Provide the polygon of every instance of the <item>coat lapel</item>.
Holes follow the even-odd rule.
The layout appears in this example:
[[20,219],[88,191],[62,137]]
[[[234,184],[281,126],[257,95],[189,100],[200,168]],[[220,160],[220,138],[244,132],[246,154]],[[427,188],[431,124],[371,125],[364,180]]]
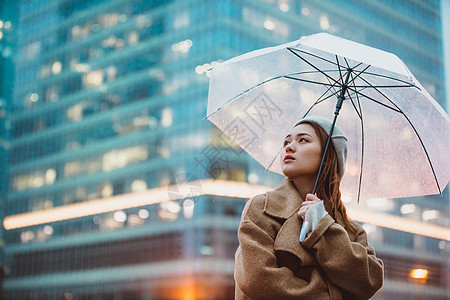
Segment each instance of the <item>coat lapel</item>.
[[267,195],[264,210],[265,213],[276,218],[287,219],[291,216],[293,212],[297,212],[303,202],[292,181],[293,180],[286,180],[279,186],[275,190],[266,192]]
[[279,230],[274,242],[274,251],[283,251],[291,253],[301,261],[299,262],[288,259],[288,261],[283,259],[283,263],[290,265],[292,270],[298,269],[301,266],[318,264],[315,257],[300,245],[299,237],[303,221],[296,215],[303,201],[291,180],[286,180],[279,187],[272,191],[266,192],[267,196],[264,211],[267,214],[273,217],[284,220],[280,229]]
[[287,180],[277,188],[275,190],[267,192],[267,194],[264,212],[270,216],[285,220],[276,237],[274,244],[274,250],[278,250],[287,251],[301,258],[305,255],[302,255],[303,250],[298,239],[300,234],[301,226],[303,221],[296,215],[303,201],[293,184],[292,180]]

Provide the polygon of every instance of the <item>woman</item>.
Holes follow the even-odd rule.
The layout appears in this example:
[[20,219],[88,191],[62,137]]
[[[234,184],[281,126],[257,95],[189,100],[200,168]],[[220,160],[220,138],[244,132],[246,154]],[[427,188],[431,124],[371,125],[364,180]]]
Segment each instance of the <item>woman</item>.
[[[345,170],[345,162],[347,154],[347,144],[345,136],[339,128],[335,127],[318,182],[316,195],[310,194],[313,189],[331,125],[329,121],[320,117],[312,116],[301,120],[291,131],[285,140],[280,156],[283,174],[287,177],[275,190],[255,196],[247,202],[243,212],[238,232],[239,246],[235,254],[235,299],[370,299],[383,285],[383,262],[375,256],[375,251],[368,243],[364,229],[349,219],[341,199],[339,184]],[[309,220],[308,233],[303,242],[298,241],[303,220]]]

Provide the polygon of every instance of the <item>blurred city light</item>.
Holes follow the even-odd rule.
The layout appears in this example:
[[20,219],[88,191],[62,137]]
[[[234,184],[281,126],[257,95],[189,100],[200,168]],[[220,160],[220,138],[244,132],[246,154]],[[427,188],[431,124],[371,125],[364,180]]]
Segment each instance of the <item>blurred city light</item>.
[[127,220],[127,216],[125,212],[123,211],[116,211],[113,216],[114,220],[118,221],[116,222],[120,222],[122,223],[126,221]]
[[172,110],[171,108],[164,108],[162,111],[161,124],[165,127],[169,127],[171,126],[173,121]]
[[280,10],[284,12],[288,12],[289,10],[289,5],[287,3],[283,2],[280,1],[279,6]]
[[179,42],[180,43],[174,43],[171,48],[174,52],[179,52],[184,53],[188,52],[191,47],[192,47],[193,43],[190,39],[187,39],[187,40]]
[[415,205],[413,204],[405,204],[401,206],[400,211],[403,214],[409,214],[414,212],[415,210]]
[[329,20],[327,16],[322,16],[320,19],[320,26],[323,30],[327,30],[331,27],[330,26]]
[[419,268],[420,269],[415,269],[411,270],[410,275],[412,278],[417,279],[426,279],[428,276],[428,270]]
[[86,74],[86,76],[84,78],[84,82],[87,88],[88,87],[93,87],[101,85],[103,82],[103,74],[102,70],[96,70]]
[[84,73],[89,72],[90,68],[91,67],[87,64],[82,64],[80,63],[75,65],[75,69],[76,71],[82,73],[80,72]]
[[433,220],[431,219],[436,219],[438,216],[438,211],[436,210],[424,210],[422,214],[422,218],[424,221]]
[[138,212],[138,216],[143,219],[147,219],[149,217],[149,213],[148,210],[144,209],[140,209]]
[[143,180],[134,180],[131,185],[131,188],[132,192],[142,192],[146,190],[147,190],[147,185],[145,181]]
[[223,62],[223,60],[219,60],[217,61],[213,61],[210,63],[204,63],[206,64],[196,66],[195,71],[196,73],[200,75],[204,73],[209,77],[210,75],[211,68],[213,68],[218,64],[222,62]]
[[[139,193],[122,194],[108,198],[67,205],[44,210],[8,216],[4,220],[4,228],[8,230],[76,218],[135,207],[144,206],[161,202],[160,216],[165,219],[173,220],[177,218],[180,207],[176,200],[184,199],[184,195],[191,193],[191,186],[200,184],[194,181],[189,183],[173,187],[162,187],[149,190]],[[450,241],[450,229],[440,226],[392,215],[389,215],[348,204],[347,211],[349,216],[352,220],[387,228]],[[212,195],[245,198],[249,198],[257,194],[263,193],[271,188],[264,186],[259,186],[242,182],[236,182],[207,179],[200,182],[202,188],[197,196],[206,195]],[[183,203],[183,214],[188,218],[193,214],[194,201]],[[169,194],[169,190],[179,189],[177,194]]]
[[55,170],[51,168],[45,172],[45,180],[46,184],[52,184],[54,183],[56,179],[56,175],[57,175]]
[[55,75],[60,73],[62,69],[62,65],[61,62],[57,61],[53,63],[52,68],[52,73],[55,74]]
[[259,179],[258,175],[254,173],[250,173],[247,177],[247,178],[249,182],[249,183],[254,184],[256,184],[257,183]]
[[264,22],[264,27],[269,30],[273,30],[275,29],[275,25],[273,21],[269,19]]
[[53,234],[54,230],[52,229],[54,228],[49,225],[45,225],[47,226],[44,226],[43,231],[45,234],[49,235]]
[[310,14],[310,10],[308,8],[304,7],[301,11],[302,15],[307,16]]
[[187,199],[183,201],[183,214],[186,219],[189,219],[193,217],[194,209],[194,201],[191,199]]
[[30,96],[30,100],[33,102],[37,102],[39,99],[39,97],[37,93],[32,93]]

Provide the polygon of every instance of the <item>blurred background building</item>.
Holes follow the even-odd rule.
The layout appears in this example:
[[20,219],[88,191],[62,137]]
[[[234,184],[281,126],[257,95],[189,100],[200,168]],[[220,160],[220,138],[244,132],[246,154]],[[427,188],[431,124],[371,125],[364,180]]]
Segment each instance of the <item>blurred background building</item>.
[[[265,172],[258,163],[228,143],[205,118],[209,69],[224,60],[251,50],[295,40],[302,36],[324,31],[394,53],[402,59],[426,89],[445,108],[444,60],[441,3],[437,0],[368,1],[246,0],[177,0],[98,1],[76,0],[4,0],[0,5],[0,207],[4,226],[1,236],[4,299],[234,299],[234,253],[238,245],[236,234],[242,210],[247,199],[277,185],[281,176]],[[385,286],[373,299],[450,299],[449,197],[447,188],[442,196],[376,200],[347,203],[351,217],[364,226],[377,253],[385,262]]]

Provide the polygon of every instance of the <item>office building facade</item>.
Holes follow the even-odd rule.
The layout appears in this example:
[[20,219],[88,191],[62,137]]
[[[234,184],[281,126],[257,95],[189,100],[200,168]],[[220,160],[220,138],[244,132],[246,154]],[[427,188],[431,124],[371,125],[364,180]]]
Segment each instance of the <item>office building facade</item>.
[[[8,299],[232,299],[234,295],[234,253],[238,245],[236,234],[242,210],[248,197],[277,185],[281,176],[265,172],[255,161],[233,145],[204,118],[208,93],[209,69],[222,61],[245,52],[294,40],[301,36],[324,31],[397,54],[436,100],[444,104],[443,60],[440,9],[439,1],[327,1],[249,0],[124,1],[39,0],[21,1],[16,10],[19,17],[9,23],[10,34],[15,35],[16,47],[11,51],[15,72],[7,119],[10,125],[4,136],[8,143],[7,175],[8,183],[2,196],[4,211],[4,253],[5,277],[2,294]],[[448,221],[448,197],[430,196],[411,199],[386,199],[348,204],[350,211],[368,210],[372,218],[352,217],[366,228],[370,241],[386,264],[385,285],[374,299],[447,299],[450,290],[448,241],[444,237]],[[416,225],[444,230],[444,235],[415,231]],[[397,217],[411,225],[409,230],[399,226]],[[377,222],[377,216],[388,216],[386,225]]]

